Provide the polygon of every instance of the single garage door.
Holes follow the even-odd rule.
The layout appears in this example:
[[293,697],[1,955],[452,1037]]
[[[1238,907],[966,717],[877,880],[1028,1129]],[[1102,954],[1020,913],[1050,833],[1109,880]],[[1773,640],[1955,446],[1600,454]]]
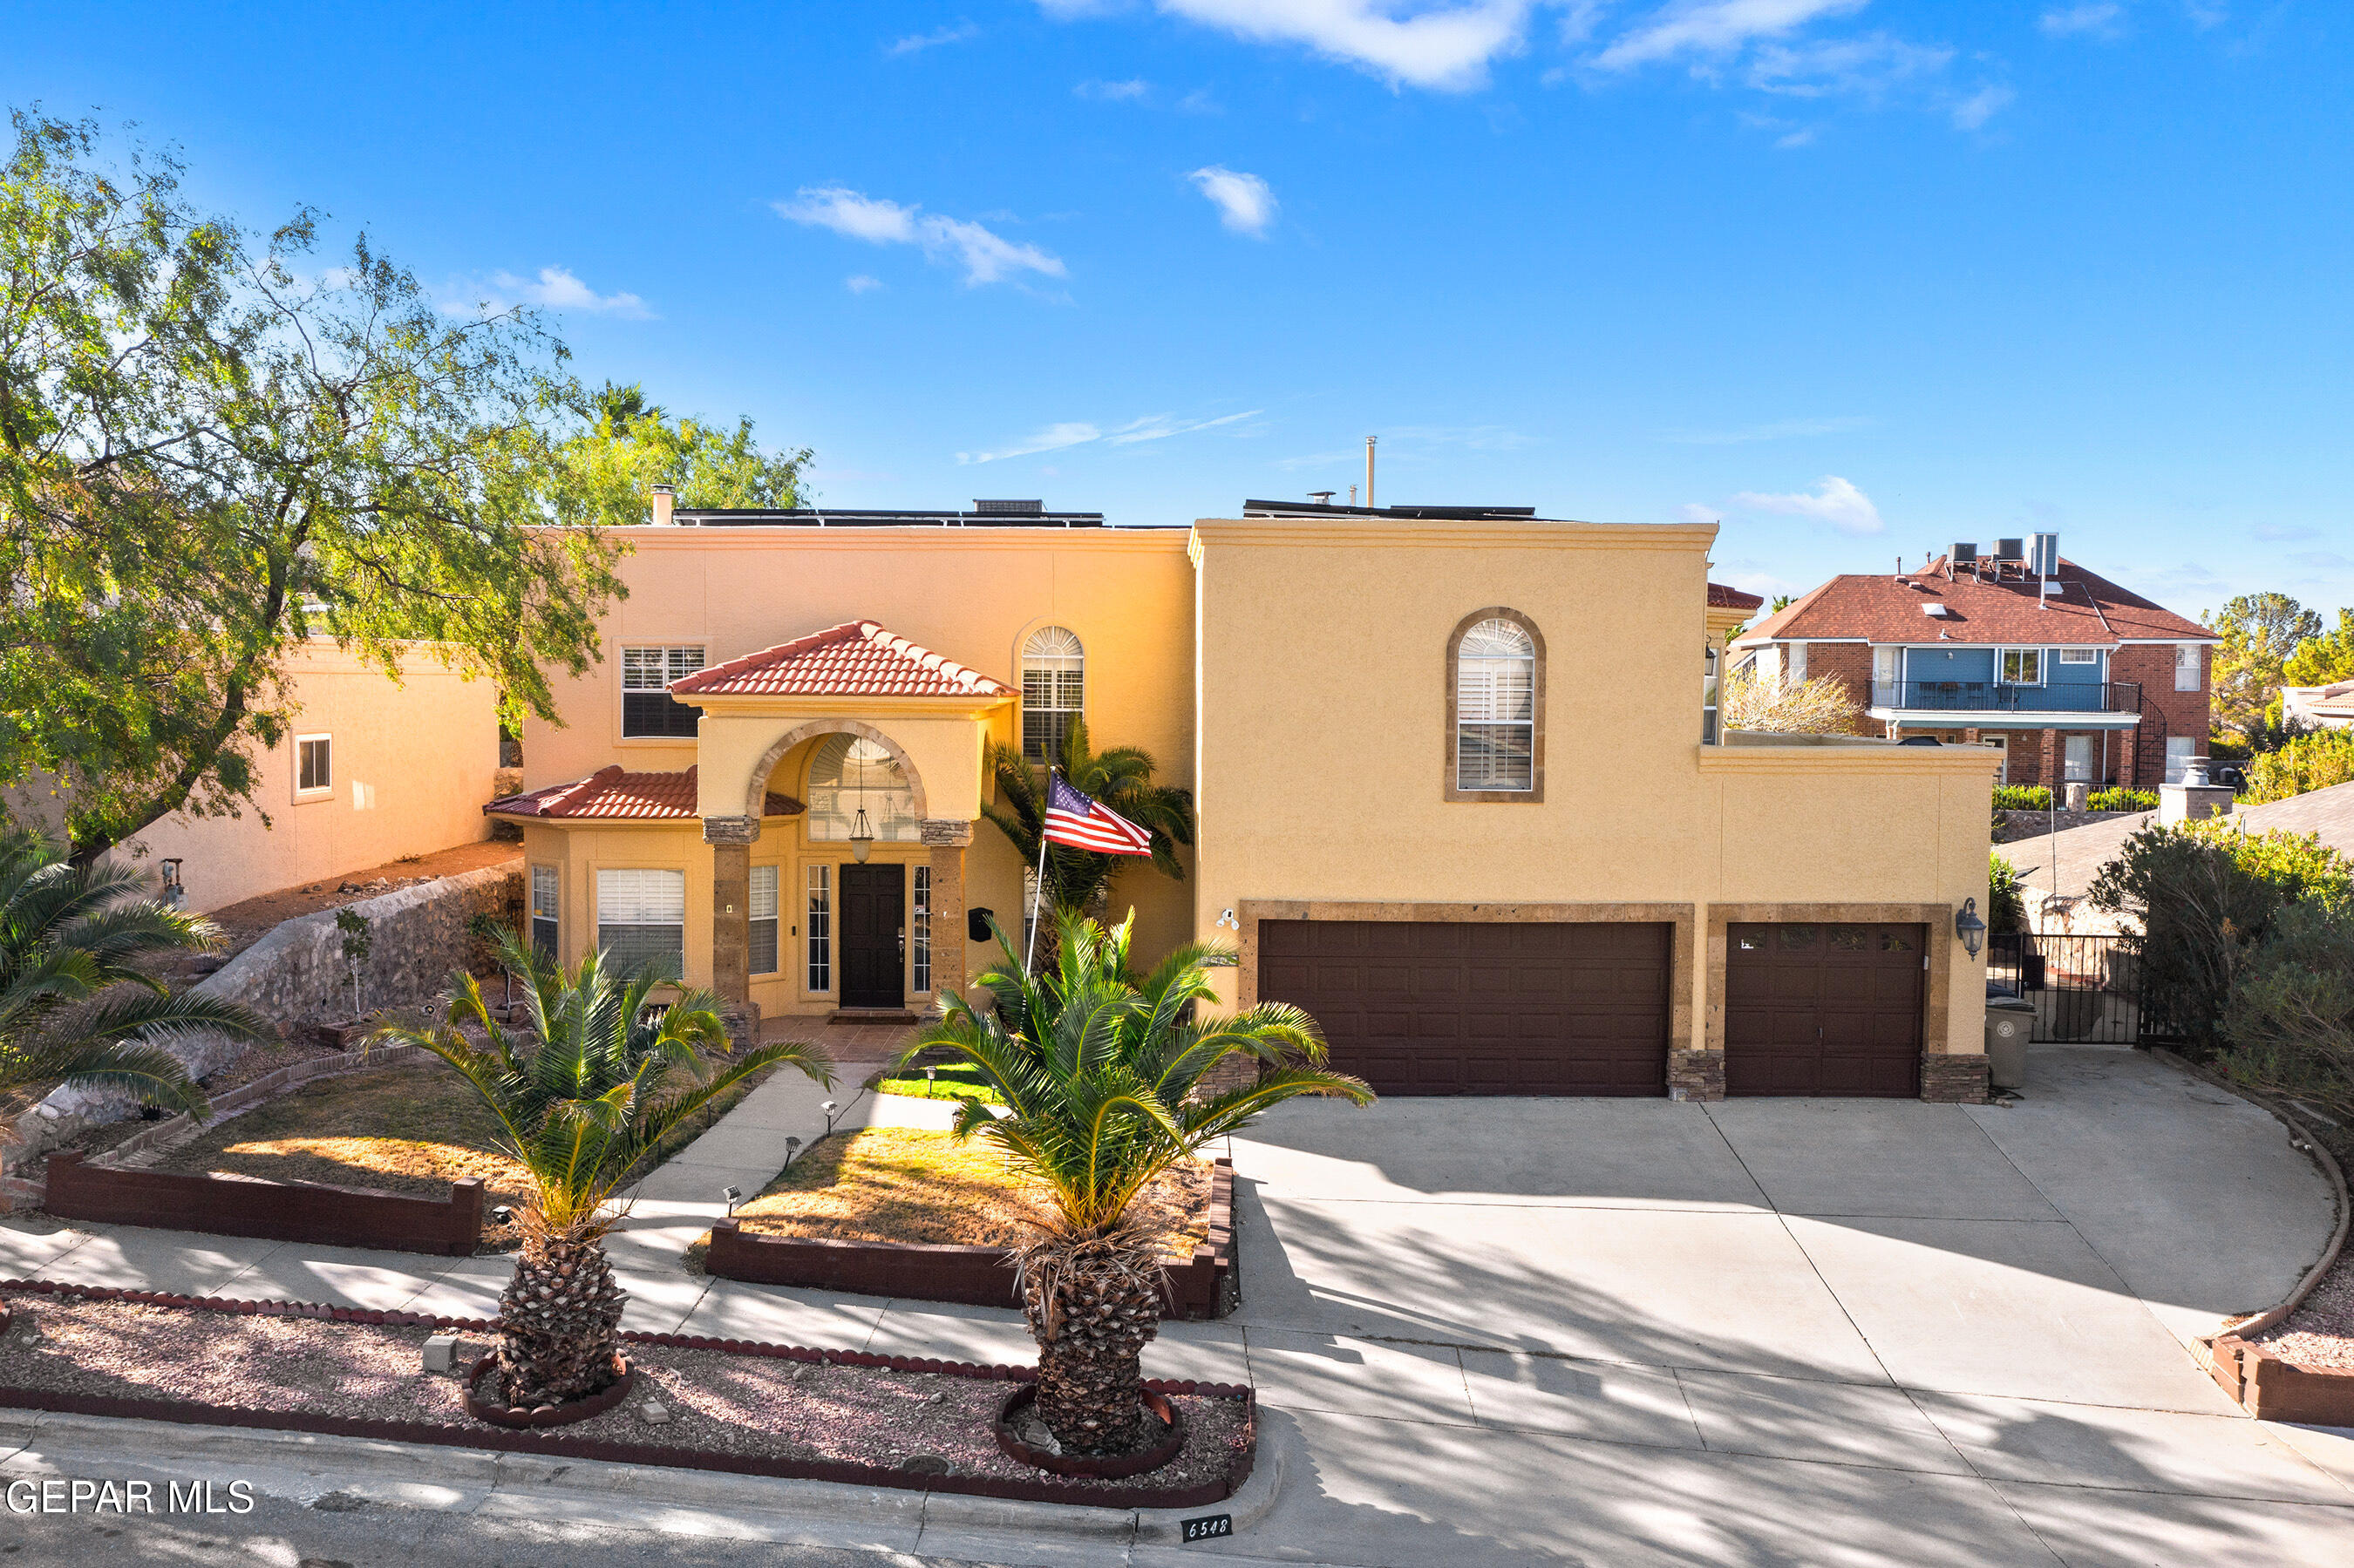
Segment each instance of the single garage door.
[[1263,921],[1258,927],[1259,996],[1299,1005],[1319,1021],[1330,1044],[1331,1066],[1362,1077],[1385,1095],[1659,1095],[1665,1092],[1670,928],[1666,924]]
[[1912,1097],[1917,1094],[1925,982],[1925,927],[1918,925],[1775,923],[1731,925],[1727,933],[1725,1087],[1727,1095]]

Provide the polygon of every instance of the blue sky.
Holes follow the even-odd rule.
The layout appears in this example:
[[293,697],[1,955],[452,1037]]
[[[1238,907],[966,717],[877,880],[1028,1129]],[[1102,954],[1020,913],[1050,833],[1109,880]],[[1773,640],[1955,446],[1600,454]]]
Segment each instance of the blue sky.
[[0,76],[9,103],[123,122],[183,146],[199,200],[263,226],[302,201],[369,233],[452,302],[487,296],[549,304],[588,379],[638,380],[673,411],[754,418],[767,440],[816,448],[815,488],[831,505],[962,505],[974,496],[1034,496],[1131,523],[1172,523],[1360,481],[1363,437],[1381,436],[1381,501],[1535,504],[1546,515],[1634,522],[1723,517],[1718,577],[1782,592],[1970,539],[2055,527],[2068,554],[2191,614],[2235,592],[2278,586],[2325,609],[2354,602],[2352,14],[2312,0],[2065,0],[1999,5],[1856,0],[1053,0],[1037,4],[311,7],[79,5],[11,5]]

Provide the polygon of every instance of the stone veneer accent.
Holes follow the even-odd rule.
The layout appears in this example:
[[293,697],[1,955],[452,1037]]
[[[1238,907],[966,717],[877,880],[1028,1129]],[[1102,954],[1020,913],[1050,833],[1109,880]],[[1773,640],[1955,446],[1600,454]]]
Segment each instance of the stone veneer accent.
[[1715,1050],[1670,1051],[1666,1077],[1670,1099],[1699,1102],[1720,1101],[1725,1097],[1724,1076],[1724,1053]]
[[931,984],[936,1011],[945,1011],[943,998],[963,996],[967,980],[965,854],[974,834],[972,822],[952,819],[927,819],[920,823],[921,842],[928,847],[930,868],[930,946]]
[[1984,1054],[1924,1055],[1921,1065],[1921,1100],[1933,1103],[1959,1104],[1984,1104],[1988,1101],[1989,1086],[1989,1065]]
[[749,1007],[749,847],[759,838],[762,823],[758,818],[720,816],[703,820],[703,837],[713,848],[713,884],[712,989],[724,1000],[740,1008]]

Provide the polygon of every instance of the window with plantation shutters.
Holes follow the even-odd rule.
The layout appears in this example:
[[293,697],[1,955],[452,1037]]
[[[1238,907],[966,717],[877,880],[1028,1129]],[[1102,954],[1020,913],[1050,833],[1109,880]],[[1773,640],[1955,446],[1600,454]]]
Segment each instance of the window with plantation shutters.
[[549,962],[557,961],[559,950],[559,874],[557,866],[550,864],[534,864],[531,868],[531,939],[535,953]]
[[598,941],[610,969],[623,973],[645,964],[655,964],[673,980],[683,976],[685,876],[681,869],[603,869],[597,873]]
[[1085,654],[1078,637],[1066,629],[1051,626],[1039,629],[1025,641],[1022,659],[1023,756],[1031,761],[1050,761],[1060,756],[1071,722],[1081,715],[1084,707]]
[[700,711],[668,695],[668,684],[705,668],[705,649],[698,644],[663,647],[630,647],[622,649],[622,737],[627,738],[667,737],[690,739],[698,734]]
[[749,875],[749,973],[767,974],[777,972],[780,962],[779,926],[779,867],[772,865],[752,865]]
[[1462,634],[1456,651],[1455,789],[1466,793],[1530,791],[1534,789],[1537,653],[1531,633],[1512,620],[1498,618],[1479,621]]

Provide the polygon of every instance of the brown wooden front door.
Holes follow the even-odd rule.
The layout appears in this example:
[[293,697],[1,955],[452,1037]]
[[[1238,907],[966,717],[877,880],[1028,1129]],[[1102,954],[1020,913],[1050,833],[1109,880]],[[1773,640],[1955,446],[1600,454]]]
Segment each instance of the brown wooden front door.
[[1669,1017],[1670,926],[1647,923],[1335,921],[1262,921],[1258,927],[1258,991],[1262,1000],[1293,1002],[1317,1018],[1331,1046],[1331,1065],[1390,1095],[1654,1096],[1664,1093]]
[[856,1009],[897,1009],[904,1006],[904,955],[905,867],[896,864],[843,864],[840,874],[841,911],[840,942],[842,969],[841,1006]]
[[1909,924],[1775,923],[1731,925],[1727,931],[1725,1083],[1727,1095],[1914,1097],[1917,1094],[1925,984],[1925,927]]

